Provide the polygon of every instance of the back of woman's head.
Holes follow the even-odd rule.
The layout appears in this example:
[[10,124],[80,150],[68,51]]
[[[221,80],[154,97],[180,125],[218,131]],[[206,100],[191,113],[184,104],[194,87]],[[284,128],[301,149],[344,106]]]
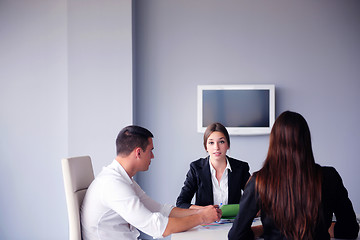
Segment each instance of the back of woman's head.
[[275,222],[281,232],[289,239],[312,239],[313,229],[317,220],[318,210],[321,199],[321,176],[319,168],[316,166],[313,155],[310,132],[307,122],[300,114],[294,112],[286,111],[281,114],[276,120],[270,134],[270,141],[268,154],[263,167],[257,174],[256,183],[256,188],[259,194],[261,200],[262,208]]
[[[314,159],[312,149],[310,130],[306,121],[300,114],[294,112],[286,111],[281,114],[276,120],[272,129],[270,136],[270,142],[268,154],[268,158],[277,159],[282,162],[277,162],[283,167],[289,164],[291,165],[296,164],[294,165],[313,166],[314,164]],[[273,164],[275,162],[270,162]]]

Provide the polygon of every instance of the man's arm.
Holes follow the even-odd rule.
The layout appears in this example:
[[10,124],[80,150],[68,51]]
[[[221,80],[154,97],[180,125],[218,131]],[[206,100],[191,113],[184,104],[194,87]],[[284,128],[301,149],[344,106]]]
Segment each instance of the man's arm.
[[[192,205],[189,209],[185,209],[176,207],[174,207],[170,213],[169,217],[182,217],[189,216],[195,214],[197,214],[199,211],[200,210],[207,207],[211,206],[213,205],[206,206],[202,206]],[[218,205],[214,205],[214,206],[217,210],[219,207]]]
[[198,210],[192,209],[186,209],[175,207],[171,210],[171,211],[169,215],[170,218],[177,218],[189,216],[193,215],[198,213]]
[[191,209],[200,209],[204,207],[205,206],[192,205],[188,208]]
[[210,205],[198,210],[188,209],[174,208],[171,212],[169,216],[169,220],[165,230],[162,237],[165,237],[173,233],[185,231],[194,227],[201,224],[209,223],[220,220],[222,213],[220,209],[214,206]]

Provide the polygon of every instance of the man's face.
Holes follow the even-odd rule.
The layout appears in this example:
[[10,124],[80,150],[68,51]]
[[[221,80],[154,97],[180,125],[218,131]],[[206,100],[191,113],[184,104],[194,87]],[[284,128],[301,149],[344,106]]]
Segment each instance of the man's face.
[[152,161],[150,160],[154,158],[153,149],[154,149],[153,142],[152,138],[150,138],[148,139],[149,143],[147,147],[144,152],[141,149],[141,171],[147,171],[151,162]]

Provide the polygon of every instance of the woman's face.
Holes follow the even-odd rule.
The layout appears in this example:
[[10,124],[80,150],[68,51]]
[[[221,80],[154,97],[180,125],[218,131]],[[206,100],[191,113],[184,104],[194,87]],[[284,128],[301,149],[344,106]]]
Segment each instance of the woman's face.
[[206,149],[209,154],[211,159],[216,160],[222,160],[226,158],[226,153],[229,148],[229,146],[225,136],[223,133],[216,131],[215,131],[208,137],[206,145],[207,149]]

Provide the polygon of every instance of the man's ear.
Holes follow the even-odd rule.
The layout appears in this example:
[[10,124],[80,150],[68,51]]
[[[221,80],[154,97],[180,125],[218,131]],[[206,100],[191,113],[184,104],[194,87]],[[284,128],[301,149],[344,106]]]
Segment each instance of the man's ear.
[[142,148],[138,147],[134,149],[136,150],[134,151],[137,159],[138,158],[139,158],[141,153],[141,149]]

